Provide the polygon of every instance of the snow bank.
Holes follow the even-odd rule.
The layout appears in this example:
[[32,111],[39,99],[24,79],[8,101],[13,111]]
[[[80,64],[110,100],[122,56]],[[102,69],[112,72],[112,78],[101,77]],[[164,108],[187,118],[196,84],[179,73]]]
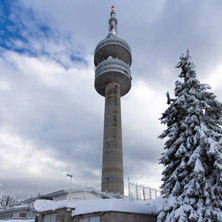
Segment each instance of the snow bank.
[[103,199],[99,200],[74,200],[70,201],[66,200],[60,201],[50,201],[42,202],[41,207],[38,208],[39,212],[50,211],[56,211],[54,210],[65,208],[72,209],[72,216],[91,213],[100,212],[106,212],[110,211],[123,212],[135,213],[148,214],[156,214],[157,212],[158,205],[152,204],[153,203],[148,203],[145,201],[136,202],[132,202],[127,200],[117,199]]
[[79,201],[77,205],[76,206],[75,210],[72,211],[72,216],[84,214],[99,212],[105,212],[109,211],[124,212],[136,213],[147,214],[156,214],[157,210],[157,207],[153,205],[147,205],[140,203],[130,202],[126,200],[108,199],[104,199],[106,200],[95,200],[83,201]]
[[146,200],[144,202],[148,205],[152,205],[157,207],[157,208],[162,205],[164,201],[162,196],[157,197],[159,198]]
[[36,220],[34,219],[8,219],[6,220],[2,219],[4,220],[0,219],[1,222],[33,222]]
[[79,200],[74,200],[70,201],[66,200],[56,201],[46,200],[42,200],[38,199],[40,200],[36,200],[34,204],[34,208],[39,212],[50,211],[54,211],[58,209],[66,208],[70,208],[72,209],[76,208],[76,204],[78,201]]

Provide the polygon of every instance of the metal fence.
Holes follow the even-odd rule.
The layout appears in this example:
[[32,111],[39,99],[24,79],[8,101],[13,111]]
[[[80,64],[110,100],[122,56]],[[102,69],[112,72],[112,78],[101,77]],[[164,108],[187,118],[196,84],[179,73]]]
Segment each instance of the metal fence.
[[129,199],[134,200],[141,200],[154,199],[160,196],[161,195],[161,191],[156,189],[156,188],[147,187],[147,186],[136,184],[138,183],[133,183],[128,180],[128,185]]

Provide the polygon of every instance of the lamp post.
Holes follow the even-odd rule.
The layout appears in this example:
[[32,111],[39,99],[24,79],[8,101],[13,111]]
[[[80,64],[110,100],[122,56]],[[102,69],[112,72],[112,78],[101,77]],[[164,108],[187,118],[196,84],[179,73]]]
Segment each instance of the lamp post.
[[66,175],[69,177],[70,177],[70,184],[69,195],[69,199],[70,201],[71,188],[71,184],[73,175],[67,173]]
[[130,177],[128,177],[128,192],[129,202],[130,200]]

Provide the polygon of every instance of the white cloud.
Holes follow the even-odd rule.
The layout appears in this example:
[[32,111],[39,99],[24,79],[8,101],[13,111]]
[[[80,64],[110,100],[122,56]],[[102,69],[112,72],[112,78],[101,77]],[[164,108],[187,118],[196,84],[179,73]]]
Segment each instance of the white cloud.
[[[85,185],[86,178],[90,179],[90,185],[96,187],[99,183],[97,178],[100,178],[98,168],[95,168],[95,158],[100,150],[93,151],[97,137],[93,137],[98,126],[93,122],[97,122],[102,116],[103,110],[98,109],[102,102],[96,99],[101,97],[96,93],[93,86],[94,76],[94,71],[93,67],[80,64],[67,69],[54,61],[46,57],[35,58],[13,52],[8,51],[4,53],[4,59],[0,59],[2,70],[5,74],[0,79],[0,95],[5,97],[0,101],[1,107],[1,129],[4,133],[2,137],[2,141],[10,140],[13,142],[5,144],[3,152],[10,151],[7,156],[2,155],[4,170],[4,176],[2,173],[3,186],[8,174],[10,179],[16,181],[22,179],[32,181],[34,177],[41,188],[42,180],[49,181],[53,180],[50,185],[60,188],[64,188],[64,172],[68,171],[74,174],[75,178],[75,184]],[[89,64],[93,64],[91,55],[89,58]],[[12,175],[13,169],[17,169],[17,173]],[[20,155],[16,155],[16,148]],[[25,165],[29,166],[23,170]],[[84,155],[86,151],[89,155]],[[16,160],[12,165],[13,159]],[[13,145],[19,143],[22,145]],[[7,94],[3,94],[6,90]]]
[[0,83],[0,91],[6,91],[10,90],[11,87],[9,82],[4,80],[1,80]]
[[[166,108],[166,100],[165,93],[148,84],[146,81],[139,80],[133,82],[133,86],[129,95],[126,95],[126,98],[123,98],[123,112],[124,126],[128,131],[130,128],[132,136],[139,134],[139,136],[135,136],[135,138],[129,140],[134,140],[138,142],[138,139],[142,140],[147,143],[148,148],[151,141],[151,144],[156,143],[158,135],[160,134],[163,128],[160,123],[159,119],[162,113]],[[149,128],[152,127],[152,130]],[[128,137],[131,138],[133,137]]]
[[53,158],[53,154],[47,147],[39,149],[39,147],[32,141],[22,138],[17,135],[12,134],[7,132],[8,131],[1,130],[0,135],[0,144],[1,148],[0,151],[1,165],[0,167],[1,177],[4,178],[10,177],[16,180],[20,176],[31,179],[35,178],[39,178],[39,180],[44,179],[51,179],[57,177],[62,177],[65,173],[68,166],[66,163],[60,160]]
[[205,76],[204,82],[208,84],[215,90],[219,89],[220,88],[221,88],[222,77],[221,73],[222,75],[222,65],[220,64],[216,67],[214,67],[216,68],[212,70],[206,78]]

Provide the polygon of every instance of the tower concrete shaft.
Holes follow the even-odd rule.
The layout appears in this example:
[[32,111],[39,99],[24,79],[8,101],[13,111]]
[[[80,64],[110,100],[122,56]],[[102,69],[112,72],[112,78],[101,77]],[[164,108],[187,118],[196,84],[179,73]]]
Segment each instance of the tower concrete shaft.
[[105,97],[104,133],[103,150],[102,175],[101,190],[124,195],[123,165],[122,140],[121,117],[121,113],[120,98],[128,93],[131,87],[131,75],[130,66],[132,62],[131,50],[130,47],[126,41],[117,37],[117,23],[116,14],[113,5],[111,12],[109,22],[109,33],[107,37],[98,43],[95,50],[94,57],[94,63],[96,67],[95,72],[95,90],[101,95]]
[[104,127],[104,131],[103,154],[102,177],[102,191],[106,191],[111,192],[115,191],[117,193],[124,194],[123,167],[122,143],[121,117],[120,94],[120,84],[115,82],[111,82],[106,85],[105,90],[105,104]]

